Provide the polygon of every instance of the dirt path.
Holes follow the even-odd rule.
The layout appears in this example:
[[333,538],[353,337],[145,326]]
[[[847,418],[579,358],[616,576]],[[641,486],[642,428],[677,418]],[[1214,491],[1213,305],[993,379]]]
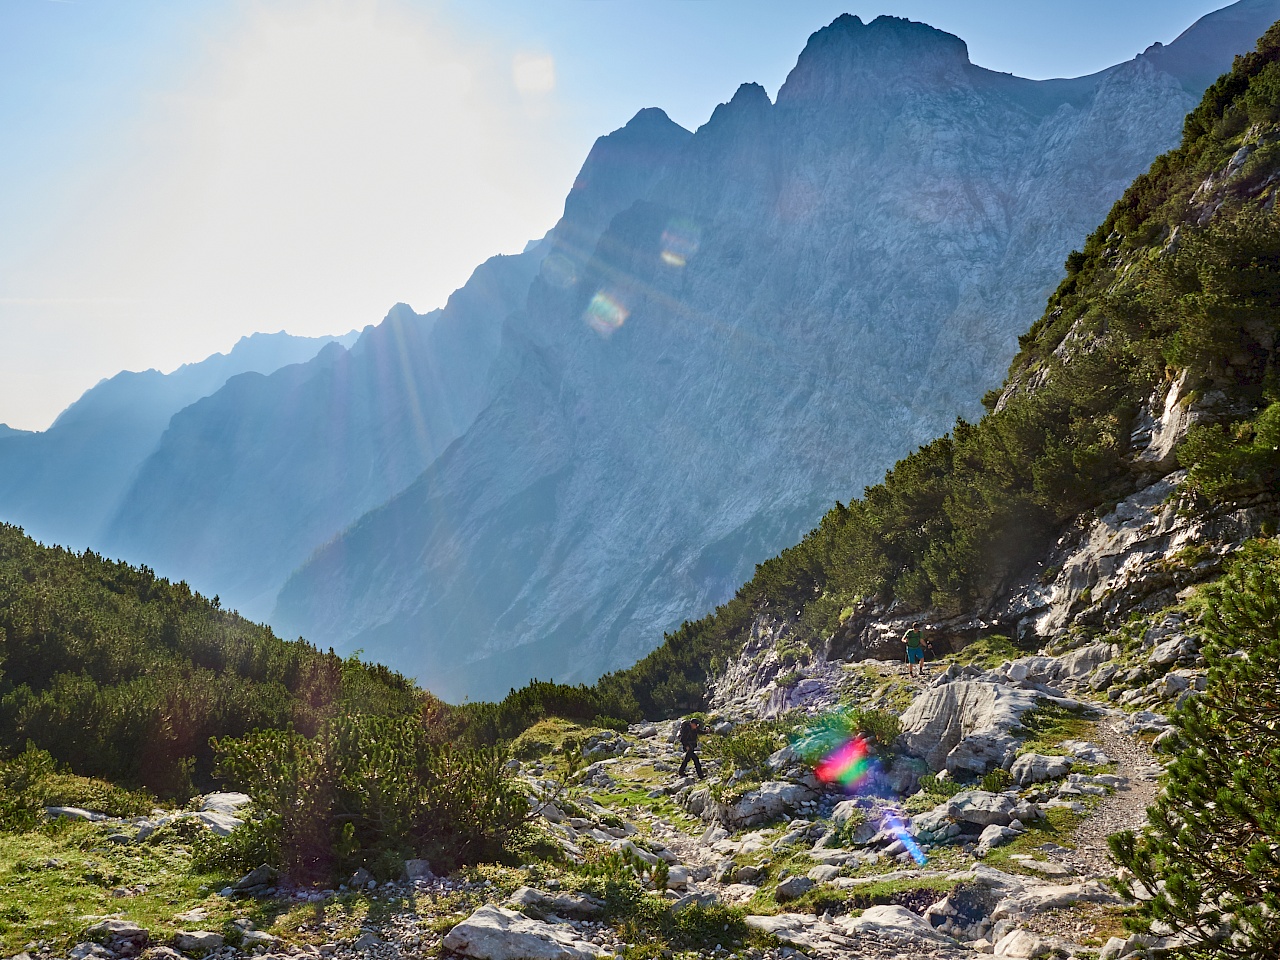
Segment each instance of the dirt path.
[[1105,798],[1088,816],[1071,837],[1076,849],[1061,856],[1062,860],[1078,872],[1081,877],[1098,878],[1113,876],[1116,867],[1109,858],[1107,836],[1123,830],[1138,830],[1146,821],[1146,809],[1154,800],[1158,791],[1157,779],[1161,771],[1160,765],[1146,745],[1123,732],[1120,723],[1121,713],[1110,708],[1098,707],[1104,714],[1098,725],[1095,740],[1115,764],[1119,775],[1127,778],[1127,783]]

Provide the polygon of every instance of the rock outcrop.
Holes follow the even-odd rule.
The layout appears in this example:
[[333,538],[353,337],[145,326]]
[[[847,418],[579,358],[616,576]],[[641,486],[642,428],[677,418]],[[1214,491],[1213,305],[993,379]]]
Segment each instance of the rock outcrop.
[[956,681],[922,692],[902,715],[903,742],[907,751],[924,759],[932,770],[982,774],[1011,760],[1018,741],[1013,732],[1019,728],[1022,715],[1035,707],[1039,699],[1036,693],[998,684],[974,681]]
[[595,960],[600,954],[599,949],[559,926],[531,919],[519,913],[491,905],[479,907],[468,919],[454,926],[444,938],[443,946],[452,952],[479,960]]

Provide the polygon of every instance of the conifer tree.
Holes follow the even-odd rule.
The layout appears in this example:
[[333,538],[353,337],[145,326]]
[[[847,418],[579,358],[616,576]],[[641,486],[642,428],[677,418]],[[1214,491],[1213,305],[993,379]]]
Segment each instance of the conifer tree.
[[[1210,668],[1206,693],[1191,700],[1174,718],[1180,743],[1163,792],[1148,813],[1149,826],[1140,837],[1127,832],[1112,837],[1112,854],[1153,897],[1143,908],[1157,932],[1169,927],[1188,942],[1182,956],[1235,960],[1280,957],[1280,551],[1273,542],[1268,548],[1255,548],[1237,560],[1229,574],[1205,593],[1203,625]],[[1119,884],[1129,894],[1137,884]]]

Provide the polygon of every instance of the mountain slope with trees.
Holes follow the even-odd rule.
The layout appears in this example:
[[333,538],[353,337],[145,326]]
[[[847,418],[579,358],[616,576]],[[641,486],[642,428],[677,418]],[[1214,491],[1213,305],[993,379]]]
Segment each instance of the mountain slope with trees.
[[326,718],[348,711],[391,716],[414,715],[429,701],[412,682],[384,668],[322,652],[301,641],[288,642],[191,590],[185,582],[171,583],[149,569],[111,561],[89,551],[79,554],[38,544],[11,525],[0,524],[0,743],[11,753],[29,741],[77,773],[180,799],[212,783],[211,737],[240,736],[258,728],[293,729],[312,735]]

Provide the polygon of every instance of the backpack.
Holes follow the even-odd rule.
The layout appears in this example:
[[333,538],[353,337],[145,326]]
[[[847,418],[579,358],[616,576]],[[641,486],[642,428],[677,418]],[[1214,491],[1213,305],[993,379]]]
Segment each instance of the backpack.
[[681,744],[686,747],[696,746],[698,738],[698,732],[696,722],[687,719],[682,722],[679,732],[678,737]]

